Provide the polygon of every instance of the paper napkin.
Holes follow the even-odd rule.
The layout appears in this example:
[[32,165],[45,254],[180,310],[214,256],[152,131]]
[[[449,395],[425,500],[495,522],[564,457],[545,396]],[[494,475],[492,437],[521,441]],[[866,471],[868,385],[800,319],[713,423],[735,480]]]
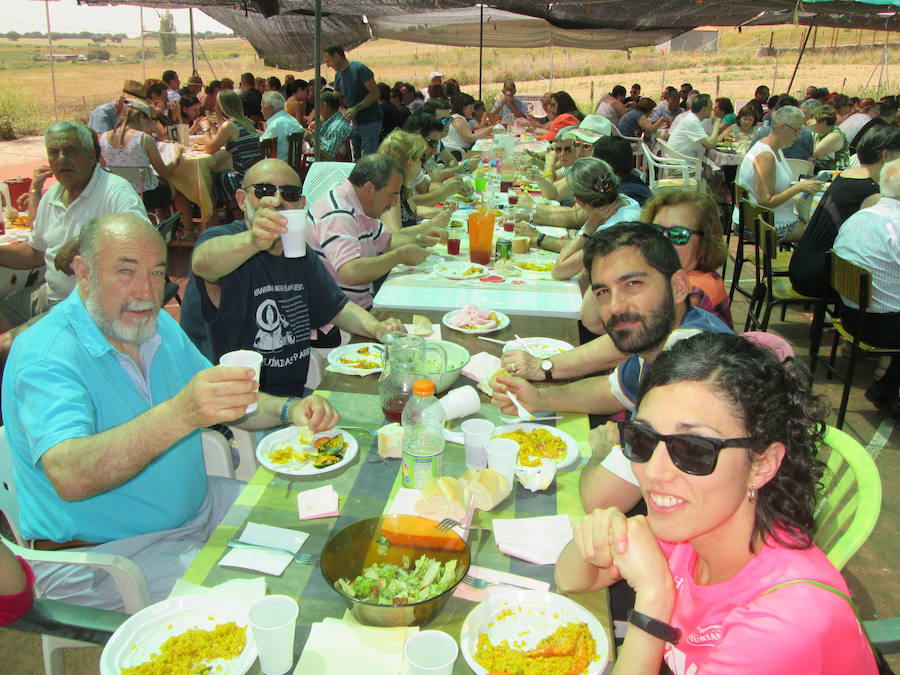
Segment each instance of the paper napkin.
[[201,586],[180,579],[176,580],[175,584],[169,596],[170,598],[188,595],[207,595],[227,598],[248,609],[254,603],[266,595],[266,581],[264,577],[256,577],[251,579],[232,579],[212,587]]
[[462,370],[462,374],[476,382],[480,382],[494,373],[500,366],[500,359],[486,352],[482,352],[472,356],[469,362]]
[[[472,565],[467,573],[477,578],[484,579],[488,581],[505,582],[535,590],[548,591],[550,587],[549,583],[514,574]],[[454,596],[475,602],[481,602],[494,592],[506,592],[514,589],[513,587],[500,585],[492,586],[479,590],[461,582],[455,589]]]
[[294,675],[343,675],[361,672],[360,665],[365,664],[365,675],[396,675],[403,672],[404,648],[407,639],[420,629],[416,627],[387,628],[364,626],[352,622],[326,617],[322,622],[312,624],[309,637],[294,671]]
[[388,508],[385,512],[386,515],[418,515],[414,509],[415,504],[421,497],[421,490],[417,489],[399,488],[393,500]]
[[[425,340],[430,340],[439,341],[442,339],[441,334],[441,324],[432,323],[432,333],[427,336],[423,336]],[[413,324],[403,324],[408,334],[413,335]]]
[[568,515],[510,519],[496,519],[492,521],[495,539],[500,550],[507,555],[540,565],[555,564],[563,549],[573,537],[571,522]]
[[339,516],[339,495],[330,484],[322,487],[303,491],[298,493],[297,498],[299,519],[303,520]]
[[[292,555],[282,551],[245,548],[231,548],[218,564],[222,566],[255,570],[269,575],[280,576],[293,559]],[[308,533],[255,523],[248,523],[238,539],[243,542],[260,545],[281,547],[297,552],[308,537]]]

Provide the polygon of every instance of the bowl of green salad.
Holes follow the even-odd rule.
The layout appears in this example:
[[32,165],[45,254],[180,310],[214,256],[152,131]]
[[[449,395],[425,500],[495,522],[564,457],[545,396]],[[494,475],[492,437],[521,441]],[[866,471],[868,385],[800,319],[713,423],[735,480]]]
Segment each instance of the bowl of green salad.
[[322,552],[320,568],[326,581],[344,600],[355,619],[365,625],[388,627],[422,625],[432,620],[445,604],[469,569],[470,555],[466,542],[453,531],[440,533],[435,530],[436,522],[422,517],[406,515],[387,515],[360,520],[338,531],[326,544]]

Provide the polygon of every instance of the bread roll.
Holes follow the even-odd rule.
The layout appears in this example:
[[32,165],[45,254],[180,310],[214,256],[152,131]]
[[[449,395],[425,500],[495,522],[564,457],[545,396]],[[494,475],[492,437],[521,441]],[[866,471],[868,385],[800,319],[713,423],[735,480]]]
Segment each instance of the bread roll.
[[396,458],[398,459],[402,457],[402,449],[403,431],[402,426],[398,423],[390,423],[380,428],[377,433],[378,445],[378,453],[381,458]]
[[477,388],[484,392],[488,396],[493,396],[493,383],[496,377],[511,377],[510,373],[504,368],[499,368],[486,378],[477,384]]
[[531,245],[531,239],[527,236],[514,236],[512,239],[512,254],[523,254],[529,252]]
[[510,482],[503,476],[492,469],[487,468],[482,470],[468,469],[458,481],[463,484],[468,497],[472,500],[476,508],[486,511],[490,511],[503,501],[511,492]]
[[414,314],[412,320],[412,331],[413,335],[425,337],[430,336],[433,332],[432,322],[426,317],[422,315]]
[[460,522],[465,518],[467,499],[460,480],[450,477],[441,477],[429,481],[422,489],[422,495],[413,508],[418,515],[437,521],[447,518],[451,518]]

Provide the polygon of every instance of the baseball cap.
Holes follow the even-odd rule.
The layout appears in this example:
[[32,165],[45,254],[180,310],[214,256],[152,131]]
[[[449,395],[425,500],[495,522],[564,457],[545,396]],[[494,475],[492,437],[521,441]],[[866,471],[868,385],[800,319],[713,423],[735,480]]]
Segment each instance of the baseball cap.
[[430,75],[430,79],[432,79],[436,77],[440,77],[443,78],[444,76],[443,72],[437,71],[432,71]]

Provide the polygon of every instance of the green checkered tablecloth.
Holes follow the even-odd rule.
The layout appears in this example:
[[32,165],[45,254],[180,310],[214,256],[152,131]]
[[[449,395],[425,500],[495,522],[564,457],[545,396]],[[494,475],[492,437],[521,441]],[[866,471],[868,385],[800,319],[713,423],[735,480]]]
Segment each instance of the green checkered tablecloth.
[[[237,536],[247,521],[304,531],[310,534],[301,551],[320,552],[331,535],[356,520],[384,513],[400,486],[399,460],[381,460],[377,453],[377,439],[363,432],[353,431],[360,448],[358,457],[345,468],[316,477],[280,476],[265,468],[259,469],[182,578],[207,587],[235,578],[252,578],[259,575],[255,572],[222,567],[217,564],[227,550],[226,541]],[[567,413],[556,425],[578,441],[582,453],[578,466],[559,473],[548,491],[532,493],[517,485],[513,495],[491,512],[476,511],[474,525],[489,527],[492,519],[560,514],[583,514],[578,493],[578,479],[582,467],[590,454],[587,416]],[[281,577],[266,577],[268,592],[284,594],[298,598],[300,609],[294,650],[298,657],[308,637],[311,624],[327,617],[343,617],[345,610],[344,602],[326,583],[317,567],[291,563]],[[490,532],[473,532],[469,539],[473,564],[552,582],[553,566],[540,566],[508,557],[499,551]],[[375,429],[385,423],[377,395],[339,392],[316,392],[326,397],[342,415],[341,424],[366,426]],[[339,517],[300,521],[297,514],[297,492],[331,483],[340,496],[340,513]],[[453,597],[428,628],[444,630],[457,638],[463,619],[475,605],[471,602]],[[610,622],[605,593],[600,592],[572,598],[588,607],[609,631]],[[458,477],[465,471],[464,448],[448,442],[445,452],[445,474]],[[498,410],[485,402],[480,415],[500,425]],[[470,672],[460,656],[453,672]]]

